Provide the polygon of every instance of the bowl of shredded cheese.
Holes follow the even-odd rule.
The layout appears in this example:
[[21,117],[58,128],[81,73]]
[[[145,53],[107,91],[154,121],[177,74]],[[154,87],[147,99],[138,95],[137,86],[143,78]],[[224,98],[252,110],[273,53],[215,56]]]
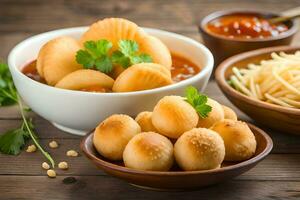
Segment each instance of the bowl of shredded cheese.
[[287,133],[300,134],[300,47],[281,46],[255,50],[233,56],[222,62],[218,67],[215,75],[217,83],[223,92],[231,102],[250,117],[256,121],[271,128]]

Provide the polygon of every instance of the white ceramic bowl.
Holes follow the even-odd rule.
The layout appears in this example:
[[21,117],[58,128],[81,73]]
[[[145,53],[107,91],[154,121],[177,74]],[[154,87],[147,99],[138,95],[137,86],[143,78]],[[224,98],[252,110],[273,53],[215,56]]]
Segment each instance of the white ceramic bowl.
[[121,93],[95,93],[60,89],[43,84],[33,80],[24,75],[20,70],[23,66],[36,58],[41,46],[51,39],[64,35],[79,38],[81,34],[87,30],[87,27],[78,27],[52,31],[40,34],[27,39],[23,41],[13,48],[8,57],[8,64],[13,77],[14,82],[19,93],[24,101],[33,111],[54,124],[57,128],[73,134],[83,135],[94,128],[104,119],[112,114],[121,113],[133,116],[137,115],[140,111],[152,110],[157,101],[164,96],[169,95],[182,95],[185,87],[191,85],[195,86],[202,91],[205,87],[210,77],[213,67],[213,57],[210,51],[203,45],[189,38],[177,34],[155,29],[145,28],[145,31],[152,35],[157,37],[163,41],[171,51],[187,57],[203,69],[198,74],[191,78],[172,85],[154,89],[142,91]]

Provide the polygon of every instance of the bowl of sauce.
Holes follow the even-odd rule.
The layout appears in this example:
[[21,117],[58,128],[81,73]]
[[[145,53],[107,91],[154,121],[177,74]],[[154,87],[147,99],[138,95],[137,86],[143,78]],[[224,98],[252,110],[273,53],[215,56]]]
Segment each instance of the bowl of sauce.
[[207,47],[211,50],[215,57],[216,65],[225,59],[233,55],[243,52],[271,46],[289,45],[298,28],[294,22],[295,21],[289,20],[283,23],[271,23],[268,19],[279,16],[279,15],[273,13],[254,11],[236,11],[233,10],[229,11],[221,11],[215,12],[203,18],[199,26],[199,30],[202,36],[203,40]]

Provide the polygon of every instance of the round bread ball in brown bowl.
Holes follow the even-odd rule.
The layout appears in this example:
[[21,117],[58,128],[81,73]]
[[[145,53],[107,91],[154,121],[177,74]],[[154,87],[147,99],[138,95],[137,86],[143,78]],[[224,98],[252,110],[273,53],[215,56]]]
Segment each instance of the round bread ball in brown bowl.
[[253,157],[245,161],[239,162],[223,162],[221,168],[209,170],[193,171],[182,171],[175,163],[169,171],[164,172],[158,171],[150,171],[138,170],[125,167],[122,161],[114,162],[110,161],[99,155],[94,147],[92,142],[93,134],[90,134],[83,139],[81,143],[81,148],[83,152],[98,168],[111,175],[124,180],[136,186],[152,189],[163,190],[177,190],[194,189],[223,182],[244,173],[252,168],[269,154],[272,149],[273,145],[272,139],[263,131],[253,125],[248,124],[255,136],[257,142],[257,146],[255,154]]
[[272,47],[260,49],[239,54],[231,57],[222,62],[217,68],[215,73],[215,77],[218,85],[227,98],[237,107],[246,114],[257,122],[261,124],[282,132],[283,133],[300,134],[300,109],[296,108],[290,108],[268,103],[264,101],[254,99],[236,90],[228,84],[229,77],[233,74],[232,68],[236,67],[239,69],[246,68],[248,64],[252,63],[257,64],[262,60],[271,59],[270,55],[274,52],[276,53],[283,52],[289,54],[295,53],[295,52],[300,50],[300,47],[282,46],[277,47]]

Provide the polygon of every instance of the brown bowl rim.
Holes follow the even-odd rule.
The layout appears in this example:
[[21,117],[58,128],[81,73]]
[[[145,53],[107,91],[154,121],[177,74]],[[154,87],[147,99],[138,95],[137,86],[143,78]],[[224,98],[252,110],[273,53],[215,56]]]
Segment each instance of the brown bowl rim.
[[292,24],[291,26],[288,30],[282,33],[277,36],[273,36],[264,38],[255,38],[251,39],[241,38],[231,38],[217,34],[212,33],[206,30],[205,25],[209,22],[215,19],[220,17],[237,13],[254,14],[265,16],[270,15],[277,16],[281,16],[277,13],[258,10],[254,10],[236,9],[230,9],[228,10],[224,10],[218,11],[211,13],[203,18],[200,22],[199,29],[203,32],[213,37],[224,40],[230,41],[251,43],[252,42],[263,42],[281,40],[279,39],[287,38],[293,35],[298,31],[298,27],[297,23],[294,22],[294,20],[287,20]]
[[247,123],[249,126],[251,130],[253,130],[265,138],[266,142],[266,146],[264,150],[262,152],[255,156],[247,160],[233,165],[227,166],[221,168],[208,170],[188,171],[152,171],[138,170],[125,167],[106,161],[92,154],[87,150],[85,142],[86,143],[87,142],[89,137],[93,137],[93,132],[89,134],[83,138],[80,144],[80,147],[83,152],[88,158],[94,162],[96,162],[100,165],[115,171],[120,171],[125,173],[134,174],[154,176],[179,176],[204,174],[208,174],[223,173],[223,172],[235,170],[258,162],[265,158],[271,151],[273,147],[273,142],[271,138],[266,132],[252,124],[248,123]]
[[270,47],[258,49],[238,54],[228,58],[218,65],[216,70],[215,73],[215,78],[217,83],[224,93],[233,96],[233,97],[252,105],[255,106],[284,113],[289,114],[300,116],[300,109],[294,108],[289,108],[274,104],[272,104],[262,101],[257,100],[247,96],[239,92],[230,86],[227,82],[225,78],[225,73],[228,68],[229,67],[234,63],[245,59],[251,57],[260,56],[258,55],[265,54],[274,52],[287,51],[300,50],[300,46],[277,46],[275,47]]

